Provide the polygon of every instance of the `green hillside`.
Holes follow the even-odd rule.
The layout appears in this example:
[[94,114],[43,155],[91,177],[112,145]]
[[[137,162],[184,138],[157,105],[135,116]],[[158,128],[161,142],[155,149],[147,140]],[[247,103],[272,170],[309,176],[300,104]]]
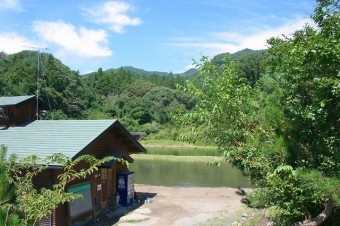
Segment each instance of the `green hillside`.
[[[171,133],[172,121],[171,114],[175,112],[188,112],[195,106],[196,99],[176,88],[176,84],[184,85],[188,79],[200,86],[201,81],[197,75],[197,69],[191,69],[181,74],[177,74],[139,69],[130,66],[110,69],[104,71],[100,68],[95,72],[83,75],[72,70],[57,59],[53,55],[31,51],[23,51],[19,53],[7,55],[3,53],[0,57],[0,95],[35,95],[37,90],[37,84],[39,89],[39,96],[48,106],[48,118],[59,119],[100,119],[115,118],[120,120],[131,130],[139,130],[151,133],[158,133],[163,130],[167,130],[166,134],[170,134],[170,138],[174,138],[178,132]],[[219,68],[223,65],[223,57],[227,56],[231,59],[237,60],[235,66],[241,75],[253,79],[249,83],[254,83],[262,71],[254,66],[250,62],[263,63],[257,59],[263,52],[247,49],[233,54],[228,53],[217,55],[213,60]],[[37,81],[37,72],[38,54],[40,66],[38,84]],[[257,76],[248,75],[249,67]]]

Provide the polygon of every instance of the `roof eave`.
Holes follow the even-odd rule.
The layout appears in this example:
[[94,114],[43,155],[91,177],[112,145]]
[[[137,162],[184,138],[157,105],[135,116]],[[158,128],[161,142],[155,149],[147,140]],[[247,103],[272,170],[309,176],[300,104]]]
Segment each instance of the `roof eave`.
[[[100,139],[101,136],[115,127],[119,128],[128,139],[135,145],[138,150],[139,151],[132,151],[128,153],[146,153],[146,149],[130,134],[118,120],[115,120],[112,124],[94,139],[89,143],[81,150],[74,156],[72,158],[73,160],[85,153],[87,149],[99,139]],[[131,157],[132,161],[134,160]]]

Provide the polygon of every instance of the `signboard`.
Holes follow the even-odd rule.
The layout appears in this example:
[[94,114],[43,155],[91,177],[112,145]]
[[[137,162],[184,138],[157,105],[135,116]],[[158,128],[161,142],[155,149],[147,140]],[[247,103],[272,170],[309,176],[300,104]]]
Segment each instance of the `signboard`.
[[69,203],[70,214],[71,218],[73,218],[79,215],[92,210],[92,201],[91,188],[91,184],[89,183],[84,184],[83,182],[83,184],[75,185],[69,188],[68,191],[70,193],[74,193],[81,194],[83,198],[80,198],[73,201]]

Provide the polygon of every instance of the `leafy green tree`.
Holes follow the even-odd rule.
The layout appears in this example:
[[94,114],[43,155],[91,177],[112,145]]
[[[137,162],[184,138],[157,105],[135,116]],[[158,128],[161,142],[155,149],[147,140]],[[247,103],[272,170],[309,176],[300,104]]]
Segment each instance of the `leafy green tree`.
[[272,72],[259,80],[254,89],[250,88],[245,80],[236,73],[232,64],[225,63],[222,71],[212,62],[205,58],[198,67],[203,85],[199,87],[191,83],[182,88],[199,99],[194,111],[185,114],[178,120],[184,124],[193,126],[194,140],[200,137],[207,137],[215,141],[226,158],[231,164],[249,175],[253,186],[257,188],[250,198],[257,207],[276,206],[280,214],[276,220],[277,225],[319,225],[323,222],[333,226],[339,221],[340,189],[339,171],[340,167],[339,139],[340,85],[339,71],[340,53],[339,0],[317,0],[318,4],[312,17],[317,25],[317,30],[307,25],[290,37],[269,40]]
[[245,49],[232,54],[228,53],[224,53],[216,55],[212,60],[212,61],[219,69],[223,70],[224,64],[234,62],[234,67],[235,73],[242,77],[246,78],[251,86],[253,87],[258,79],[263,75],[265,71],[265,67],[267,60],[267,55],[265,50],[256,50],[256,51],[249,49]]
[[[340,199],[339,201],[340,155],[339,151],[340,143],[339,116],[340,108],[340,80],[339,76],[340,66],[340,17],[338,0],[317,0],[318,5],[312,17],[318,28],[316,29],[308,25],[303,29],[296,32],[293,37],[281,39],[273,39],[269,40],[273,69],[281,74],[282,78],[283,97],[282,106],[285,115],[285,119],[288,124],[286,141],[289,153],[288,164],[295,170],[297,177],[301,183],[297,188],[304,187],[304,191],[311,190],[310,195],[303,195],[304,199],[300,198],[300,208],[304,208],[303,212],[306,222],[322,222],[321,216],[315,217],[317,211],[322,211],[323,203],[327,203],[324,211],[328,211],[327,218],[330,214],[335,205],[339,207],[333,212],[339,212]],[[304,181],[311,186],[305,186]],[[291,206],[299,202],[296,200]]]
[[217,65],[206,57],[202,57],[201,63],[195,62],[202,83],[198,86],[188,80],[185,87],[179,87],[190,95],[196,97],[197,102],[193,111],[187,112],[180,117],[175,117],[176,121],[185,126],[189,126],[193,127],[192,132],[189,136],[183,136],[182,138],[194,142],[201,139],[211,139],[219,146],[221,150],[228,152],[245,146],[247,133],[249,128],[250,120],[247,116],[249,109],[247,105],[251,105],[249,99],[251,88],[246,84],[246,80],[235,75],[232,64],[225,61],[224,68],[222,72]]
[[171,102],[175,100],[175,94],[174,90],[171,89],[166,87],[156,87],[152,89],[143,97],[147,108],[151,109],[151,111],[153,116],[153,120],[154,120],[162,124],[170,121],[170,115],[169,115]]
[[[6,148],[2,146],[0,150],[0,176],[1,180],[0,199],[1,204],[0,209],[0,225],[37,225],[38,220],[50,213],[59,205],[82,197],[79,194],[67,193],[65,188],[70,182],[80,178],[85,178],[96,170],[101,164],[113,159],[113,157],[106,157],[100,160],[88,155],[83,155],[72,161],[68,158],[61,154],[54,154],[44,160],[34,155],[19,159],[14,156],[8,158]],[[63,165],[63,173],[58,176],[58,183],[54,184],[51,189],[45,188],[38,190],[35,188],[32,181],[35,176],[47,169],[48,165],[57,163]],[[75,167],[82,162],[88,163],[88,168],[77,170]]]
[[149,91],[154,87],[156,86],[150,82],[147,81],[142,79],[138,79],[134,81],[134,82],[127,86],[127,87],[124,92],[126,94],[129,96],[133,96],[142,97]]
[[4,149],[0,149],[0,226],[5,225],[4,222],[8,222],[6,223],[11,226],[20,225],[20,222],[19,215],[15,214],[9,214],[9,206],[6,206],[7,203],[10,203],[15,201],[15,189],[14,185],[10,183],[10,176],[7,171],[3,164],[1,164],[8,160],[6,160],[6,153]]
[[265,70],[265,63],[266,57],[265,52],[256,52],[251,54],[241,57],[235,61],[235,70],[238,75],[245,78],[249,81],[249,85],[253,87],[263,74],[264,74]]

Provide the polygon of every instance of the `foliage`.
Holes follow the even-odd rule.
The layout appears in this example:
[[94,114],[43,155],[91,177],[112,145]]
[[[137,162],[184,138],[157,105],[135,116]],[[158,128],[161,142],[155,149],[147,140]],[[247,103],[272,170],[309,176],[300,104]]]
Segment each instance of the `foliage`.
[[6,160],[6,153],[4,149],[0,149],[0,202],[0,226],[5,225],[4,222],[8,222],[8,225],[19,225],[19,216],[16,214],[7,214],[9,213],[9,209],[10,207],[6,204],[15,200],[15,190],[14,185],[9,182],[10,178],[10,176],[6,170],[6,169],[3,164]]
[[[78,72],[71,70],[50,54],[32,51],[24,51],[19,53],[6,55],[4,52],[0,57],[0,95],[31,95],[36,94],[37,85],[36,81],[38,58],[40,66],[38,83],[39,91],[39,96],[48,111],[46,119],[108,119],[112,118],[119,119],[130,130],[139,130],[151,133],[157,132],[172,124],[171,114],[175,112],[189,112],[195,104],[196,99],[175,88],[177,84],[183,86],[187,79],[196,84],[201,84],[196,68],[180,74],[152,72],[130,67],[122,67],[105,71],[101,68],[94,72],[80,76]],[[262,67],[261,52],[247,49],[233,54],[227,54],[233,61],[237,62],[236,67],[242,77],[258,76],[259,70],[258,66]],[[222,56],[216,56],[216,63],[218,67],[222,67],[223,61],[218,58]]]
[[[193,126],[192,137],[185,136],[192,142],[202,136],[208,137],[214,141],[231,164],[249,175],[253,186],[257,188],[251,197],[257,207],[274,206],[280,211],[278,225],[288,225],[301,220],[299,224],[310,223],[319,224],[338,211],[340,205],[339,198],[340,138],[339,134],[340,88],[339,66],[340,58],[339,0],[319,0],[313,18],[318,27],[317,29],[307,25],[290,37],[269,40],[270,72],[262,74],[252,90],[229,61],[225,61],[223,70],[205,57],[198,66],[201,75],[202,85],[198,86],[190,82],[182,89],[199,99],[194,110],[177,118],[181,124]],[[325,217],[321,219],[318,214],[325,210]],[[327,223],[331,225],[332,216]]]
[[[195,62],[199,70],[202,81],[201,88],[195,86],[192,82],[188,81],[186,87],[178,86],[190,95],[196,97],[198,101],[195,110],[186,114],[182,117],[176,118],[183,126],[192,125],[197,127],[191,131],[196,136],[195,140],[198,140],[205,136],[211,137],[217,145],[223,149],[231,150],[238,147],[242,147],[245,142],[245,136],[247,132],[247,122],[246,113],[248,109],[244,108],[244,103],[250,93],[250,89],[243,78],[233,76],[233,65],[230,63],[225,63],[223,72],[221,73],[217,66],[205,57],[202,57],[202,64]],[[243,129],[237,130],[236,128],[241,122]],[[200,133],[195,132],[200,129]]]
[[128,96],[133,96],[142,97],[153,88],[155,87],[155,85],[148,81],[141,79],[137,79],[129,85],[127,87],[124,91]]
[[268,41],[271,46],[270,51],[273,57],[272,63],[275,70],[281,72],[283,79],[282,86],[284,89],[284,96],[283,109],[291,125],[289,136],[290,152],[292,160],[301,159],[305,161],[295,161],[294,166],[309,169],[317,169],[329,176],[340,176],[339,168],[340,154],[338,151],[340,144],[339,129],[340,95],[340,79],[339,75],[340,49],[340,26],[339,11],[332,11],[332,7],[339,8],[339,1],[318,1],[319,5],[316,9],[313,18],[319,27],[319,31],[307,25],[303,30],[296,32],[292,38],[278,39],[272,39]]
[[[176,83],[183,83],[184,79],[171,74],[164,76],[153,74],[133,74],[141,71],[136,70],[132,70],[128,67],[121,68],[116,70],[110,70],[104,71],[100,68],[97,72],[85,75],[83,79],[86,89],[93,94],[94,100],[92,106],[87,112],[87,119],[112,118],[120,119],[129,130],[147,130],[151,132],[148,128],[150,124],[164,124],[169,123],[171,119],[169,116],[171,111],[175,109],[181,108],[185,110],[193,105],[189,97],[182,92],[173,89]],[[159,131],[156,127],[153,131]]]
[[223,70],[223,66],[227,63],[234,62],[235,73],[239,76],[244,78],[248,80],[249,85],[254,86],[257,81],[258,81],[265,70],[265,66],[267,62],[267,52],[263,50],[259,50],[255,51],[248,49],[244,49],[233,54],[227,53],[219,54],[214,57],[212,61],[217,67]]
[[[65,188],[67,184],[77,179],[85,178],[97,170],[102,163],[112,160],[113,157],[106,157],[100,160],[88,155],[83,155],[72,161],[68,158],[61,154],[54,154],[44,160],[34,155],[19,159],[14,156],[6,157],[7,152],[5,147],[1,147],[0,154],[0,175],[6,175],[5,181],[1,183],[11,192],[15,191],[15,199],[4,196],[0,196],[0,201],[7,204],[0,206],[0,211],[1,225],[36,225],[38,220],[50,213],[60,204],[74,200],[81,197],[80,195],[66,192]],[[54,184],[52,188],[43,188],[39,191],[34,187],[33,182],[34,177],[48,168],[48,165],[59,164],[63,166],[63,173],[58,176],[58,183]],[[88,163],[88,167],[79,170],[75,167],[82,162]],[[4,212],[6,217],[4,219]]]
[[[3,58],[0,58],[0,95],[10,96],[11,95],[36,95],[37,86],[39,89],[39,97],[45,105],[46,109],[53,112],[55,111],[59,111],[66,115],[69,118],[79,118],[83,116],[84,109],[86,108],[88,98],[85,94],[81,79],[77,72],[71,70],[50,54],[31,51],[22,51],[21,53],[8,55]],[[37,71],[37,63],[39,60],[39,74]],[[37,84],[37,76],[39,78]]]

